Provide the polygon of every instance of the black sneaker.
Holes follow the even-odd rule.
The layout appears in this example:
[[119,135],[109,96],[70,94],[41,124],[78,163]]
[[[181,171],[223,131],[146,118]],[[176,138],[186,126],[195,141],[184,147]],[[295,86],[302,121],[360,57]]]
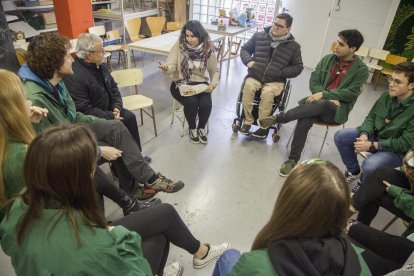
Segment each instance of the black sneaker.
[[354,193],[354,194],[358,192],[361,187],[361,182],[359,179],[354,185],[352,188],[352,193]]
[[157,205],[161,203],[161,200],[157,198],[154,198],[148,201],[142,201],[135,199],[136,200],[131,200],[130,204],[126,206],[123,208],[123,212],[124,216],[126,216],[134,212],[141,210]]
[[267,135],[267,130],[262,128],[258,128],[255,132],[252,133],[252,136],[256,138],[263,139],[265,139]]
[[207,140],[206,131],[203,129],[198,129],[198,134],[199,142],[203,144],[207,144]]
[[240,130],[239,131],[240,133],[244,135],[248,135],[251,127],[251,125],[243,124]]
[[198,135],[197,129],[189,129],[189,136],[192,143],[198,144],[200,141]]

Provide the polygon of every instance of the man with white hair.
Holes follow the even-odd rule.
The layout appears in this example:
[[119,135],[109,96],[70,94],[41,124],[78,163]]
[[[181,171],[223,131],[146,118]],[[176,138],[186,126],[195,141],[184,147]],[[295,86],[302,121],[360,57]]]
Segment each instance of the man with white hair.
[[[136,142],[142,152],[142,148],[135,114],[127,109],[123,108],[123,104],[121,94],[104,61],[105,52],[102,46],[102,41],[100,37],[94,34],[84,33],[78,37],[76,49],[76,53],[77,57],[72,65],[73,74],[69,76],[65,77],[64,81],[76,106],[77,110],[85,114],[90,115],[109,120],[114,119],[122,121]],[[151,162],[151,157],[143,155],[145,161]]]

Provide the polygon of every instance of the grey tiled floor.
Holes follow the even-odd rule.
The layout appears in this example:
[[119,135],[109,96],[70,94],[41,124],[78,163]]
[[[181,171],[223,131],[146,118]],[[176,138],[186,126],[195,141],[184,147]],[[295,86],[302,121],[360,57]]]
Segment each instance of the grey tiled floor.
[[[231,60],[230,73],[228,79],[223,75],[213,95],[213,109],[209,124],[209,145],[191,144],[187,134],[180,138],[181,128],[179,123],[171,124],[172,97],[169,92],[169,78],[160,73],[150,54],[145,56],[144,83],[140,88],[141,93],[154,99],[159,137],[154,138],[151,121],[147,119],[144,126],[140,127],[141,139],[144,143],[144,152],[153,158],[152,167],[173,179],[182,179],[186,185],[184,189],[175,194],[158,194],[163,201],[174,205],[194,235],[203,242],[217,243],[228,242],[235,248],[245,252],[249,249],[256,234],[269,217],[284,179],[278,175],[278,169],[288,156],[287,141],[294,127],[294,123],[285,124],[280,131],[281,140],[274,145],[270,136],[265,140],[256,140],[241,135],[233,134],[231,126],[235,115],[236,100],[243,78],[247,73],[239,58]],[[377,91],[373,91],[371,84],[367,84],[347,122],[345,127],[356,127],[361,123],[374,102],[385,89],[385,82],[378,86]],[[213,268],[212,264],[201,270],[194,270],[191,265],[192,257],[183,250],[171,245],[168,263],[174,260],[182,261],[185,268],[184,275],[211,275]],[[308,85],[310,70],[306,68],[300,76],[292,80],[293,89],[288,107],[295,107],[299,99],[309,94]],[[304,159],[316,156],[321,145],[324,132],[324,127],[314,127],[310,133],[302,157]],[[321,157],[331,161],[344,169],[333,141],[335,129],[331,128]],[[106,210],[108,218],[112,220],[121,217],[122,211],[110,201],[106,201]],[[9,259],[0,252],[0,275],[13,275]],[[373,223],[373,227],[382,227],[391,215],[382,211]],[[404,228],[399,220],[388,232],[401,234]],[[165,59],[156,55],[155,61]]]

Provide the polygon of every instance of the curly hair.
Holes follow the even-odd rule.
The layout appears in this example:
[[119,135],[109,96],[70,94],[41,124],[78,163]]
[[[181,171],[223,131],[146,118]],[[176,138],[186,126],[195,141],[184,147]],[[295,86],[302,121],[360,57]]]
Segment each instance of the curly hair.
[[65,57],[67,53],[71,46],[69,39],[57,33],[43,33],[33,38],[28,47],[27,56],[26,61],[30,69],[37,75],[41,78],[47,80],[52,79],[55,72],[61,68],[64,63]]

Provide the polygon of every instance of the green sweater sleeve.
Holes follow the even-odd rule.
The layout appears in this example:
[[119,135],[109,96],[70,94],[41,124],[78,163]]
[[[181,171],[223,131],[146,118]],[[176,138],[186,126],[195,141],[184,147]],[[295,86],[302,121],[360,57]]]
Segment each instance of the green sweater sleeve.
[[27,150],[27,145],[20,143],[9,143],[8,152],[5,160],[3,166],[3,176],[6,199],[9,199],[17,195],[25,188],[25,184],[24,180],[23,173],[24,162]]
[[414,195],[409,190],[393,185],[391,185],[388,190],[388,194],[394,198],[394,202],[395,206],[399,209],[406,215],[412,219],[414,219]]
[[76,112],[76,122],[79,123],[88,123],[92,122],[96,120],[105,120],[96,117],[92,115],[86,115],[80,112]]
[[379,142],[381,143],[382,149],[382,150],[390,152],[403,153],[407,152],[414,144],[414,120],[410,120],[412,121],[409,121],[408,125],[403,131],[401,135],[397,137],[390,137],[386,139],[383,139],[379,138]]
[[243,253],[239,260],[233,268],[231,272],[226,275],[228,276],[249,276],[254,275],[273,276],[278,275],[272,264],[268,255],[267,250],[256,250],[251,252]]
[[144,258],[143,253],[141,247],[141,238],[137,233],[130,231],[125,228],[121,226],[115,226],[111,231],[111,235],[115,238],[115,242],[118,253],[121,258],[131,266],[132,270],[128,275],[153,275],[148,261]]

